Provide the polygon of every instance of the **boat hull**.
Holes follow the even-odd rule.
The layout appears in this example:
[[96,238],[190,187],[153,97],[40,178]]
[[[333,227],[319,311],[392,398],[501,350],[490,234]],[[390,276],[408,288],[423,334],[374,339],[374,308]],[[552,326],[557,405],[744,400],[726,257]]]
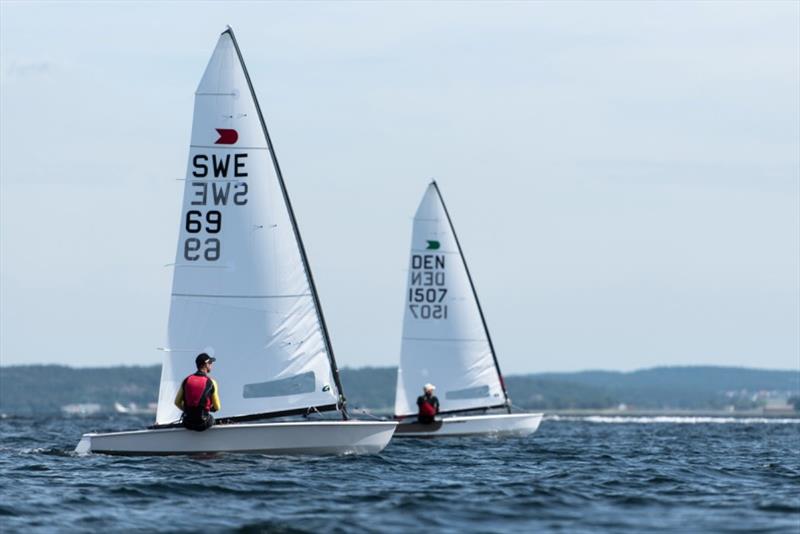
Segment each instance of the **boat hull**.
[[374,454],[384,449],[390,440],[396,427],[397,422],[349,421],[315,421],[311,422],[285,422],[219,425],[202,432],[178,428],[151,429],[109,433],[85,433],[75,450],[78,454],[98,453],[120,455],[164,455],[220,453],[299,454],[327,455],[332,454]]
[[526,436],[536,432],[541,422],[543,414],[539,413],[531,413],[529,414],[501,414],[466,416],[443,417],[431,424],[407,423],[399,424],[395,433],[395,437],[430,438],[481,435],[505,435]]

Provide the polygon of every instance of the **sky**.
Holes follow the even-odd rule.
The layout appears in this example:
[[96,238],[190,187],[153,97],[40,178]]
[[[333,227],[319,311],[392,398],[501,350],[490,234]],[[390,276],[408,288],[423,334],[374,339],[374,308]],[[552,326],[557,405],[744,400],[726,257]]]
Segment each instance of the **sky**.
[[630,370],[661,365],[716,365],[800,369],[800,2],[530,2],[70,3],[4,2],[0,2],[0,364],[59,363],[80,366],[159,363],[164,342],[175,251],[195,89],[220,33],[229,23],[235,30],[271,134],[303,236],[339,366],[394,366],[398,360],[412,216],[430,178],[437,179],[461,242],[505,374],[596,369]]

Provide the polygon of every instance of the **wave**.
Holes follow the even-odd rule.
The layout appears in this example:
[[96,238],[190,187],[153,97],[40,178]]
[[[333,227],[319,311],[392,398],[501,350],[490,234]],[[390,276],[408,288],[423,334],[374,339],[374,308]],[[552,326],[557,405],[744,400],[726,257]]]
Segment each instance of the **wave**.
[[602,416],[598,415],[586,416],[570,416],[550,415],[545,417],[545,421],[571,421],[597,423],[630,424],[744,424],[800,424],[800,418],[778,418],[756,417],[733,417],[711,416]]

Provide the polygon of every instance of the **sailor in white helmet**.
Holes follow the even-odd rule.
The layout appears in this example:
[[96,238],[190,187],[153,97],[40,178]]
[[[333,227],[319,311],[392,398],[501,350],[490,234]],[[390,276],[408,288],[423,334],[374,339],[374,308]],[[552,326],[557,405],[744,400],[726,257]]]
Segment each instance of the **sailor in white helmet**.
[[435,415],[439,413],[439,399],[434,395],[435,385],[428,383],[423,386],[424,394],[418,397],[417,404],[419,409],[418,416],[418,422],[424,424],[434,423]]

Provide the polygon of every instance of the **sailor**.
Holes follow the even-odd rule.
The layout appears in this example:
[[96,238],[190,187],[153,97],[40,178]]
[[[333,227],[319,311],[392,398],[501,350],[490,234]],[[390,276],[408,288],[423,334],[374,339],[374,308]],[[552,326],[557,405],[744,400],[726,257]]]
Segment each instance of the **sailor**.
[[419,408],[418,417],[418,422],[424,424],[429,424],[434,422],[435,415],[439,413],[439,399],[434,394],[435,386],[429,383],[423,387],[424,394],[418,397],[417,404]]
[[184,412],[181,421],[184,427],[198,431],[206,430],[214,424],[214,419],[210,412],[217,412],[220,408],[220,404],[217,383],[208,375],[211,371],[212,366],[216,359],[205,353],[200,353],[195,360],[197,372],[185,378],[178,391],[175,400],[175,405]]

